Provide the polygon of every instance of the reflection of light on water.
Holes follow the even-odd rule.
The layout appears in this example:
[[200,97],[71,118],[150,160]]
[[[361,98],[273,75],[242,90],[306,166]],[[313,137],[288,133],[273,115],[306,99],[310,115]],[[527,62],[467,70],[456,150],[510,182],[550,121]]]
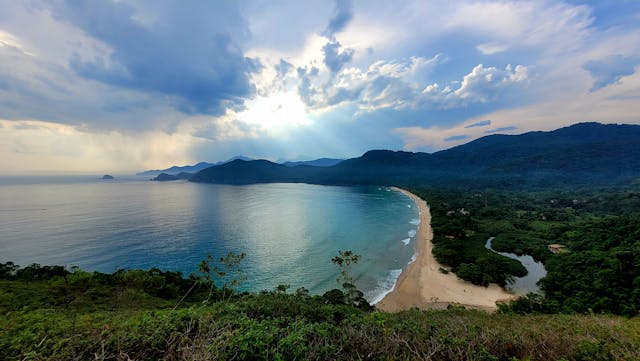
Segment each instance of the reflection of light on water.
[[[390,271],[403,268],[415,250],[406,231],[417,226],[408,223],[418,216],[418,207],[408,208],[405,196],[381,187],[379,192],[372,187],[334,187],[299,184],[270,184],[233,186],[184,182],[166,183],[131,181],[105,184],[91,179],[84,181],[66,181],[0,185],[0,227],[3,231],[0,244],[4,256],[21,264],[36,262],[43,264],[76,264],[89,271],[112,272],[119,268],[144,268],[158,267],[164,270],[180,270],[185,275],[196,270],[199,262],[209,254],[217,258],[230,251],[247,253],[242,266],[248,277],[241,289],[255,291],[272,288],[279,284],[290,284],[292,289],[302,286],[317,294],[336,287],[337,268],[330,261],[339,249],[350,249],[363,256],[361,289],[373,299],[393,287]],[[22,227],[27,220],[33,227]]]

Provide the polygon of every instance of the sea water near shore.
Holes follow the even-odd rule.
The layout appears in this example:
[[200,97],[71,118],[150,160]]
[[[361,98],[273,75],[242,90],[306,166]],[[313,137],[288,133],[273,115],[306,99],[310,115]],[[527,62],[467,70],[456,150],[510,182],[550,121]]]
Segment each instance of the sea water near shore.
[[405,195],[383,187],[336,187],[301,184],[267,184],[236,186],[190,183],[182,181],[165,183],[136,180],[103,181],[93,177],[16,178],[2,177],[0,181],[0,262],[76,265],[84,269],[111,272],[121,268],[160,268],[166,270],[179,270],[186,274],[196,270],[198,262],[208,255],[219,256],[229,251],[244,252],[248,255],[243,264],[247,279],[243,288],[252,291],[272,289],[279,284],[289,284],[292,289],[303,286],[316,294],[338,286],[335,279],[339,273],[330,260],[339,250],[350,249],[363,257],[354,271],[356,283],[370,301],[374,302],[391,289],[402,269],[414,256],[414,242],[419,216],[414,203]]

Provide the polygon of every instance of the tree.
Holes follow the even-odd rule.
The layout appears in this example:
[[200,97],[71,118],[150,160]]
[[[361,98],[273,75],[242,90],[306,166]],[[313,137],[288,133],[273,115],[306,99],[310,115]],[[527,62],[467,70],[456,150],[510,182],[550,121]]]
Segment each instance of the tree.
[[340,270],[340,276],[335,279],[342,287],[344,291],[344,303],[361,308],[370,308],[369,304],[364,297],[363,293],[356,288],[351,269],[352,265],[357,264],[361,258],[361,256],[356,254],[349,250],[339,251],[337,256],[332,258],[332,262],[338,266]]
[[221,284],[223,300],[233,294],[234,288],[242,283],[246,278],[239,266],[247,254],[241,253],[237,254],[233,252],[228,252],[226,256],[218,258],[217,262],[214,262],[214,257],[210,255],[204,260],[199,263],[199,270],[201,274],[200,279],[205,283],[210,285],[210,289],[208,297],[205,302],[209,301],[213,293],[215,286],[215,282],[214,278],[217,278]]

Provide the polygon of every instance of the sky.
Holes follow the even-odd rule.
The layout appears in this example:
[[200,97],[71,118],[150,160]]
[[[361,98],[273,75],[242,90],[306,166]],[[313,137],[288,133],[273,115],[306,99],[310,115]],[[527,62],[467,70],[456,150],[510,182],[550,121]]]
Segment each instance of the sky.
[[426,1],[325,1],[242,0],[234,1],[102,0],[0,0],[0,175],[61,172],[122,174],[206,161],[214,162],[241,155],[273,161],[357,157],[371,148],[431,152],[449,148],[491,134],[516,134],[538,130],[550,130],[585,121],[640,124],[640,0],[584,1]]

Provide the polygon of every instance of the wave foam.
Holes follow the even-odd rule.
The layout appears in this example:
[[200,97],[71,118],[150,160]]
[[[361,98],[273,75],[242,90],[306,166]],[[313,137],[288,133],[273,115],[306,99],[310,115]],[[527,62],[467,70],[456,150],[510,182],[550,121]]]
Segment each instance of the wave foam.
[[420,219],[418,218],[414,218],[416,219],[412,219],[409,223],[413,225],[419,225],[420,223]]
[[416,236],[417,232],[415,229],[412,229],[407,232],[408,236],[408,237],[412,238]]
[[[373,305],[379,302],[388,294],[395,289],[397,282],[399,277],[402,272],[402,269],[393,269],[395,270],[390,270],[386,278],[378,281],[376,288],[370,293],[376,296],[371,297],[372,301],[370,303]],[[410,260],[407,264],[407,266],[411,264],[416,261],[418,254],[417,252],[412,255]]]
[[409,238],[405,238],[407,239],[403,239],[402,242],[405,246],[409,244],[411,239]]
[[389,271],[386,278],[379,281],[376,287],[372,292],[372,293],[377,295],[372,298],[371,304],[375,304],[379,302],[388,294],[395,288],[398,279],[403,269],[395,269]]

